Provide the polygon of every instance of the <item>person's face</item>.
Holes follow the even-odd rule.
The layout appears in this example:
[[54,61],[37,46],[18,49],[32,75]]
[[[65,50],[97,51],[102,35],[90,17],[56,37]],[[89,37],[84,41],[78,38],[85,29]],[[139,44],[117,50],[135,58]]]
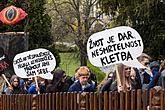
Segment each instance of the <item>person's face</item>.
[[67,74],[63,74],[63,76],[61,80],[61,82],[65,82],[67,76],[65,75]]
[[108,79],[112,79],[113,77],[113,73],[111,73],[108,75]]
[[82,85],[86,85],[88,81],[89,77],[90,76],[81,76],[80,75],[79,80],[81,84]]
[[136,76],[135,70],[132,68],[131,67],[131,71],[130,75],[131,79],[133,79],[134,80]]
[[16,87],[19,85],[19,81],[16,77],[13,82],[13,86]]
[[144,66],[148,68],[150,63],[148,58],[143,58],[143,59],[140,63]]
[[124,66],[124,69],[125,77],[129,77],[131,72],[131,67],[127,66]]
[[75,73],[75,79],[78,80],[79,78],[79,74],[77,73]]

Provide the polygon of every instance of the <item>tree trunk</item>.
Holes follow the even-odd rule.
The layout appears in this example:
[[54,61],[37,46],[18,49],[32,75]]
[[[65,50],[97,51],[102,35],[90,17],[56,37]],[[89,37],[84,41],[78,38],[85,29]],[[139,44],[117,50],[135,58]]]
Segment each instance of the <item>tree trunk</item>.
[[85,53],[84,55],[84,50],[80,49],[80,65],[83,66],[87,66],[87,57]]

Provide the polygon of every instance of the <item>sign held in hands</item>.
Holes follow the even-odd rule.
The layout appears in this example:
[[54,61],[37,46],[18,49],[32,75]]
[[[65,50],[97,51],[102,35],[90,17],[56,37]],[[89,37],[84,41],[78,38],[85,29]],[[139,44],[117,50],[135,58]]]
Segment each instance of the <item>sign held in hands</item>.
[[56,61],[55,58],[52,53],[48,50],[40,48],[41,49],[37,49],[25,52],[18,54],[14,57],[13,64],[14,70],[17,76],[21,77],[22,78],[28,78],[32,77],[39,76],[46,79],[51,79],[53,78],[53,74],[52,76],[51,71],[53,71],[56,65]]
[[109,29],[99,32],[96,33],[90,36],[87,43],[87,52],[89,60],[94,66],[101,67],[109,66],[115,64],[122,63],[129,66],[136,67],[140,67],[138,68],[144,67],[143,65],[138,62],[137,57],[140,56],[143,51],[143,43],[141,38],[138,32],[132,28],[125,26],[120,26],[122,27],[118,27],[110,29]]

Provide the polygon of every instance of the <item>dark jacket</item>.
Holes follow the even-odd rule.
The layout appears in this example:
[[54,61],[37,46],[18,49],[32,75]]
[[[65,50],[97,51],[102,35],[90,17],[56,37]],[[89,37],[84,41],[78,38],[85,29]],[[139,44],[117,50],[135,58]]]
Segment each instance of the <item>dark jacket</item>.
[[102,92],[106,91],[110,91],[110,88],[113,81],[113,79],[109,79],[106,81],[105,82],[101,88],[100,91]]
[[93,84],[89,84],[88,82],[87,86],[83,89],[85,90],[83,90],[81,85],[79,81],[77,81],[73,83],[70,87],[68,91],[69,92],[95,92],[95,88],[94,88]]

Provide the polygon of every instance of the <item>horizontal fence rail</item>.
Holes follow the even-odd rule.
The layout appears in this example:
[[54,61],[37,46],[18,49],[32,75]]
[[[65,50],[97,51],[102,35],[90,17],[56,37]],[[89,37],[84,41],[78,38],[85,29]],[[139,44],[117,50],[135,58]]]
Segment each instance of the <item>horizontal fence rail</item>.
[[[149,110],[165,110],[165,94],[164,90],[158,91],[152,90],[151,89],[149,93],[147,90],[141,91],[143,90],[139,90],[135,91],[131,91],[123,93],[123,92],[117,93],[119,92],[110,92],[98,93],[94,92],[88,93],[77,93],[59,92],[51,94],[47,93],[48,94],[44,94],[36,95],[38,94],[31,95],[27,94],[7,95],[1,95],[0,98],[0,110],[147,110],[147,105],[150,105]],[[151,93],[150,94],[150,95],[147,94]]]

